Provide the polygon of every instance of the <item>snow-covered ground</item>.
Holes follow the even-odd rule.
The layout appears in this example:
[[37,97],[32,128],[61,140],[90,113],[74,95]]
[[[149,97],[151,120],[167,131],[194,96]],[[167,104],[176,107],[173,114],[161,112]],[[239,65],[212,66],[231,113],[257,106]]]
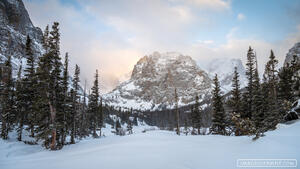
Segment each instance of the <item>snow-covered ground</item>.
[[[138,127],[135,134],[126,136],[114,136],[107,133],[105,138],[97,139],[89,139],[83,140],[74,145],[65,146],[63,150],[59,151],[51,151],[45,150],[38,145],[34,146],[26,145],[12,140],[8,141],[0,140],[0,169],[7,169],[85,169],[121,169],[196,169],[203,168],[208,169],[212,168],[217,169],[229,169],[236,168],[237,159],[295,159],[300,160],[300,122],[289,125],[280,125],[279,129],[266,133],[266,136],[254,141],[249,137],[245,136],[238,137],[232,136],[215,136],[211,135],[201,136],[178,136],[173,132],[157,130],[148,131],[145,133],[140,132],[148,126]],[[108,127],[104,132],[109,132]]]

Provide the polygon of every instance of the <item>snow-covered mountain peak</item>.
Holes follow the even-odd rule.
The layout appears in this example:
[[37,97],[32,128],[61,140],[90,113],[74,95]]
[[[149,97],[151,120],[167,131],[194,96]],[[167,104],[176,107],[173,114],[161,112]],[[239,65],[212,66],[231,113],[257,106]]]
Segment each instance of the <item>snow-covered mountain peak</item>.
[[225,93],[231,90],[232,81],[233,77],[234,67],[237,67],[237,70],[239,74],[240,78],[241,87],[245,87],[247,81],[245,73],[246,71],[240,59],[230,58],[219,58],[211,61],[206,68],[206,69],[212,79],[217,73],[222,89]]
[[242,61],[240,59],[228,58],[221,58],[219,59],[215,59],[210,63],[208,68],[208,72],[213,73],[215,73],[219,75],[220,76],[227,75],[229,73],[233,73],[234,67],[237,67],[238,70],[245,71],[244,66],[243,68]]
[[141,58],[134,67],[130,80],[124,82],[111,92],[105,95],[104,96],[104,101],[108,104],[123,107],[145,110],[150,110],[172,108],[175,104],[175,90],[176,88],[179,99],[179,105],[186,105],[194,102],[195,96],[199,94],[202,100],[208,95],[211,88],[211,80],[206,72],[199,68],[194,60],[190,56],[186,56],[179,53],[173,52],[161,53],[155,52],[152,54]]
[[147,55],[140,59],[134,67],[131,78],[140,78],[141,75],[146,75],[149,77],[156,76],[156,74],[153,74],[156,69],[158,71],[157,72],[166,70],[173,69],[174,66],[180,64],[184,64],[185,67],[189,66],[190,67],[197,67],[196,62],[189,56],[185,56],[177,52],[169,52],[163,53],[155,52],[152,54],[147,56]]

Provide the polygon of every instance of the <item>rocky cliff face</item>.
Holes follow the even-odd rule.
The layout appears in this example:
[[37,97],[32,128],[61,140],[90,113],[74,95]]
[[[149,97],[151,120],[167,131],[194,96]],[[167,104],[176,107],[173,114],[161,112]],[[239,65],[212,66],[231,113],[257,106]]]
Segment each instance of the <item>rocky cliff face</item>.
[[25,50],[25,46],[27,35],[29,35],[32,40],[33,44],[33,50],[35,55],[39,55],[43,52],[41,43],[42,41],[42,32],[40,28],[34,27],[30,19],[27,11],[22,1],[23,0],[1,0],[0,3],[0,58],[3,62],[9,56],[11,56],[14,70],[16,70],[21,61],[24,56]]
[[138,61],[133,70],[130,80],[124,82],[110,93],[104,95],[104,101],[108,104],[123,107],[145,110],[153,110],[171,108],[175,106],[175,90],[176,88],[179,99],[179,106],[189,104],[194,102],[196,95],[200,95],[201,100],[205,99],[209,94],[212,86],[212,82],[207,73],[199,68],[194,60],[190,57],[175,52],[161,53],[155,52],[151,55],[145,56]]
[[285,59],[284,65],[288,64],[286,63],[291,63],[292,59],[293,61],[293,56],[296,55],[298,59],[298,62],[300,62],[300,42],[299,42],[295,44],[288,52]]

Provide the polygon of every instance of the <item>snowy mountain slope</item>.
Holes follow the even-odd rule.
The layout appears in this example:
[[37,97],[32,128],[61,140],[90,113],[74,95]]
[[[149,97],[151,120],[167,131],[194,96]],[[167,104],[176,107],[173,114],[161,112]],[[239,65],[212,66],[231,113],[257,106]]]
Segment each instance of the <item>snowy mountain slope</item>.
[[23,57],[25,53],[25,46],[27,35],[32,39],[32,47],[35,55],[38,56],[44,51],[41,44],[42,40],[42,32],[40,28],[34,26],[31,21],[23,3],[22,0],[1,0],[0,3],[0,60],[5,61],[10,55],[12,58],[13,68],[15,73],[23,59],[23,65],[25,61]]
[[175,88],[176,88],[179,100],[179,106],[190,104],[194,101],[196,95],[200,95],[200,99],[202,100],[209,95],[212,82],[207,73],[199,68],[196,63],[191,57],[183,55],[179,53],[173,52],[161,53],[155,52],[149,56],[145,56],[138,61],[134,68],[130,79],[124,82],[111,92],[103,96],[103,100],[107,104],[119,107],[124,107],[142,110],[158,110],[175,107]]
[[287,63],[291,63],[292,59],[293,61],[293,56],[296,55],[298,59],[298,62],[300,62],[300,42],[296,43],[291,49],[290,48],[287,54],[285,59],[284,64],[285,66]]
[[280,125],[278,130],[267,132],[265,136],[253,142],[251,137],[245,136],[236,137],[234,136],[202,135],[194,136],[190,135],[186,136],[184,135],[178,136],[173,132],[157,130],[151,131],[144,133],[139,132],[135,134],[121,137],[112,135],[99,139],[87,139],[73,145],[66,146],[63,150],[57,151],[51,151],[45,150],[38,146],[26,145],[20,142],[0,140],[0,168],[11,169],[67,169],[65,168],[80,169],[84,168],[95,169],[101,168],[110,169],[118,169],[122,168],[139,169],[141,168],[146,169],[188,169],[204,168],[207,169],[218,169],[223,168],[230,169],[237,168],[237,159],[300,159],[300,153],[297,147],[300,147],[300,132],[300,121],[290,125]]
[[[22,0],[1,0],[0,3],[0,62],[4,62],[11,55],[13,72],[12,73],[14,78],[16,79],[20,64],[22,65],[23,71],[26,65],[26,58],[24,58],[25,54],[25,47],[27,35],[32,39],[32,47],[33,53],[36,58],[42,55],[44,51],[42,44],[43,34],[40,28],[34,26],[24,5]],[[70,87],[72,88],[72,77],[70,77],[69,80]],[[80,84],[80,94],[83,95],[83,89]]]
[[230,91],[232,87],[232,81],[233,77],[234,67],[237,67],[237,70],[240,76],[239,81],[240,79],[241,88],[245,87],[247,83],[247,79],[245,73],[246,71],[240,59],[226,58],[220,58],[212,60],[208,65],[206,65],[205,69],[209,74],[212,80],[214,78],[215,74],[218,74],[218,79],[219,77],[220,84],[224,93],[226,93]]

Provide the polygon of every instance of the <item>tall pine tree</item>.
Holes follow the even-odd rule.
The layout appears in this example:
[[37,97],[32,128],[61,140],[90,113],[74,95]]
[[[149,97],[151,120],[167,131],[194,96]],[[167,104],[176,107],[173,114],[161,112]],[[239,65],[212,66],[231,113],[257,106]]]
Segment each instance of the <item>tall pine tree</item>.
[[[200,130],[202,123],[202,117],[201,112],[202,112],[199,102],[199,97],[200,96],[196,95],[195,100],[195,104],[193,108],[191,110],[191,119],[193,130],[193,134],[197,134],[196,133],[199,135],[200,134]],[[197,132],[195,130],[196,128]]]
[[267,97],[264,98],[267,102],[268,109],[266,110],[264,122],[265,131],[267,130],[274,129],[278,123],[283,118],[281,114],[280,116],[277,98],[277,72],[276,68],[278,63],[278,60],[276,59],[274,54],[272,50],[271,51],[270,56],[268,61],[265,67],[264,78],[265,76],[265,87],[268,93],[267,92]]
[[79,80],[80,69],[78,65],[76,64],[75,68],[75,72],[73,78],[73,84],[72,95],[72,115],[71,136],[71,144],[74,144],[75,142],[74,138],[76,137],[77,124],[76,123],[77,121],[76,116],[78,115],[79,111],[79,103],[80,105],[79,98],[79,93],[78,95],[79,90],[79,86],[80,78]]
[[220,86],[217,74],[216,73],[214,80],[214,88],[212,94],[212,100],[213,114],[212,125],[210,129],[210,132],[213,134],[218,134],[225,135],[226,133],[226,128],[225,111],[223,105],[223,103],[221,93]]
[[35,86],[37,82],[35,68],[35,60],[32,49],[32,42],[29,36],[27,36],[26,48],[26,66],[24,70],[23,90],[23,93],[25,97],[25,101],[26,101],[24,109],[26,110],[29,127],[31,137],[34,137],[34,127],[36,123],[36,112],[34,109],[36,98],[36,91]]
[[25,112],[26,104],[26,100],[23,90],[24,85],[23,85],[21,76],[22,70],[22,62],[19,68],[18,75],[18,76],[16,84],[15,95],[15,106],[17,118],[18,127],[17,128],[18,137],[18,141],[22,141],[22,136],[24,124],[24,122],[26,118],[26,110]]
[[259,133],[260,131],[261,126],[262,128],[262,123],[264,119],[264,112],[265,114],[263,107],[263,98],[264,100],[262,93],[261,85],[260,83],[260,79],[258,71],[258,65],[256,55],[255,56],[255,61],[256,65],[254,74],[253,91],[253,106],[252,121],[254,121],[254,124]]
[[234,75],[232,80],[232,84],[231,97],[229,101],[229,103],[232,108],[232,112],[234,112],[240,114],[241,114],[242,108],[242,100],[241,100],[242,98],[240,89],[239,74],[237,70],[237,67],[235,67],[234,70]]
[[175,87],[175,106],[176,120],[176,134],[179,135],[180,135],[180,127],[179,120],[180,116],[179,118],[178,102],[178,97],[177,90]]
[[1,132],[1,136],[4,140],[8,139],[8,134],[11,128],[11,122],[10,120],[14,113],[14,86],[12,76],[12,70],[11,57],[7,57],[9,58],[6,60],[4,65],[6,70],[4,80],[5,81],[4,84],[2,96],[2,108],[1,117],[2,123]]
[[98,126],[99,108],[99,89],[98,74],[98,70],[96,70],[95,78],[93,87],[91,88],[92,92],[89,97],[88,111],[90,115],[91,119],[90,118],[91,122],[92,126],[91,125],[92,130],[92,134],[94,138],[98,137],[97,133],[96,132]]
[[251,119],[253,110],[253,91],[255,68],[255,60],[254,62],[255,56],[253,50],[251,47],[249,47],[247,55],[246,72],[247,79],[248,81],[248,85],[246,86],[246,90],[243,96],[243,110],[244,108],[243,112],[242,117],[245,118],[247,117]]

